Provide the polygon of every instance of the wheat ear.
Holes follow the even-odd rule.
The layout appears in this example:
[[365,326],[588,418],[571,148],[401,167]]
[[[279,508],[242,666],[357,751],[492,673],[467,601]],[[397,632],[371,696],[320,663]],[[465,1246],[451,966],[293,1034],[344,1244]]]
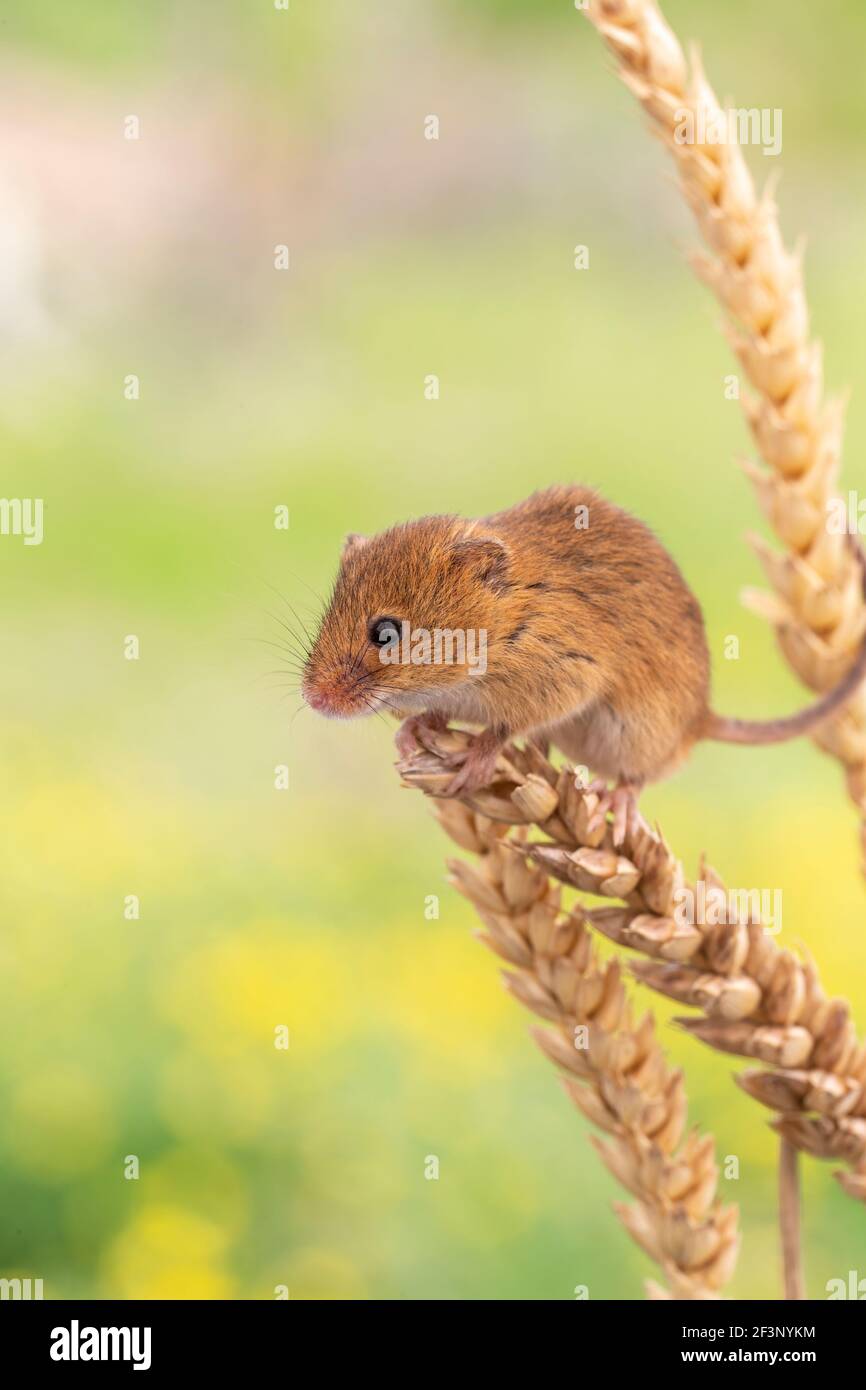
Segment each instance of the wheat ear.
[[[772,1127],[796,1149],[851,1165],[836,1175],[848,1194],[866,1201],[866,1044],[859,1043],[846,1000],[824,995],[814,962],[779,947],[764,926],[745,911],[741,920],[715,871],[702,863],[696,886],[689,891],[682,868],[661,835],[644,825],[630,829],[620,850],[613,847],[611,827],[600,813],[598,796],[577,786],[573,770],[556,768],[530,743],[523,749],[510,746],[499,762],[492,785],[462,802],[472,811],[504,826],[538,827],[547,840],[521,845],[520,853],[551,877],[591,895],[616,900],[620,905],[582,910],[580,919],[618,944],[640,952],[648,959],[631,965],[635,978],[660,993],[702,1011],[702,1017],[677,1020],[688,1032],[714,1048],[765,1064],[736,1077],[743,1090],[777,1113]],[[425,750],[397,765],[404,782],[440,799],[453,772],[448,760],[467,746],[470,736],[453,730],[443,734],[424,733]],[[726,902],[725,914],[684,912],[701,884],[704,901]],[[689,917],[722,915],[718,924],[689,921]]]
[[461,860],[448,861],[452,883],[470,900],[487,930],[476,935],[512,968],[502,972],[507,989],[526,1007],[555,1026],[531,1030],[542,1051],[564,1071],[564,1087],[576,1106],[607,1138],[592,1141],[612,1175],[638,1199],[634,1206],[616,1205],[616,1210],[633,1239],[661,1266],[669,1288],[648,1282],[650,1298],[713,1299],[732,1274],[738,1250],[737,1209],[719,1205],[716,1194],[718,1175],[712,1136],[686,1132],[687,1106],[682,1073],[667,1065],[649,1013],[635,1025],[617,961],[600,962],[579,904],[567,915],[561,911],[561,890],[540,867],[526,860],[525,828],[492,820],[454,800],[437,802],[436,811],[443,828],[458,845],[478,856],[477,864]]
[[[647,112],[653,127],[675,159],[684,195],[695,215],[709,251],[691,257],[697,273],[715,291],[728,316],[725,331],[754,393],[743,395],[744,410],[765,469],[747,461],[743,468],[755,486],[762,509],[785,550],[780,554],[757,536],[751,539],[776,594],[748,594],[748,603],[773,623],[783,655],[805,684],[818,693],[830,690],[849,668],[866,632],[866,612],[859,564],[840,527],[828,528],[830,514],[846,515],[834,489],[841,453],[843,402],[824,400],[821,347],[810,339],[800,251],[786,251],[771,190],[758,196],[739,145],[683,138],[722,131],[726,120],[695,52],[689,66],[676,37],[653,0],[590,0],[589,17],[618,60],[620,76]],[[861,845],[866,855],[866,685],[842,712],[822,725],[814,740],[844,765],[849,793],[861,814]]]

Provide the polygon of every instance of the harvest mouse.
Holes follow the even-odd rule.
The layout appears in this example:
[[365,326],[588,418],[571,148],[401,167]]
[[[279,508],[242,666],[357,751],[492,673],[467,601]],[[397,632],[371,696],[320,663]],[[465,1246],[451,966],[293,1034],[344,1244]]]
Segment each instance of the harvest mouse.
[[305,666],[302,687],[307,704],[325,715],[344,719],[383,709],[403,719],[396,745],[404,756],[416,746],[418,732],[456,720],[483,727],[447,788],[447,795],[477,790],[491,780],[499,749],[516,734],[554,743],[570,759],[615,782],[604,803],[614,814],[614,839],[621,843],[639,788],[672,772],[702,738],[745,744],[773,743],[810,732],[849,699],[866,675],[866,643],[836,688],[794,716],[765,722],[731,719],[714,714],[709,705],[710,662],[700,606],[664,546],[643,523],[584,486],[561,486],[539,492],[507,510],[474,521],[438,515],[411,521],[369,538],[348,536],[333,592]]

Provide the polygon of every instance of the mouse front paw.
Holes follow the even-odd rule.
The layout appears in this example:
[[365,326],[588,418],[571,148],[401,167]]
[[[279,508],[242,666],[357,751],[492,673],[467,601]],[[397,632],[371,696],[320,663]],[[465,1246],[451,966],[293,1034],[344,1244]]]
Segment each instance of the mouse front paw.
[[424,746],[423,735],[425,731],[443,733],[447,727],[447,720],[444,715],[437,713],[426,713],[421,715],[409,717],[402,723],[395,736],[395,745],[401,758],[408,758]]
[[475,738],[462,760],[459,769],[445,788],[444,795],[449,797],[471,794],[489,785],[494,778],[497,761],[504,741],[499,737],[489,733],[482,733]]

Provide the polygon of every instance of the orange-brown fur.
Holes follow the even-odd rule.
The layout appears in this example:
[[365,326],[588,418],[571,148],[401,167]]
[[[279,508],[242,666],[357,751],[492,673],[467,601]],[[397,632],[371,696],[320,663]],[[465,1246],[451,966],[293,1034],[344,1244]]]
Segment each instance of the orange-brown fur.
[[[432,714],[485,726],[499,739],[518,734],[546,735],[570,758],[607,777],[637,784],[663,776],[685,757],[708,720],[709,660],[700,608],[671,557],[645,525],[587,488],[575,486],[550,488],[509,509],[471,523],[455,517],[422,518],[349,545],[305,672],[304,694],[326,713],[347,718],[376,706],[404,715]],[[369,621],[384,616],[408,620],[413,628],[484,629],[487,634],[487,672],[473,677],[459,666],[383,665],[367,638]],[[575,525],[577,507],[588,508],[588,524],[582,530]]]

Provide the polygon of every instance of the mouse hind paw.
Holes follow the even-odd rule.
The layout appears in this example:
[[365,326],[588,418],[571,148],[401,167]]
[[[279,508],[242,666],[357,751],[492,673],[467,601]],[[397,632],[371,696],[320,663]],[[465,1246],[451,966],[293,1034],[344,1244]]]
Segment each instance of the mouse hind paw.
[[612,817],[612,838],[614,847],[621,848],[628,836],[633,837],[642,829],[648,829],[647,824],[639,810],[638,797],[643,785],[622,779],[610,787],[602,779],[595,779],[582,789],[596,795],[599,799],[596,814],[605,819],[609,813]]

